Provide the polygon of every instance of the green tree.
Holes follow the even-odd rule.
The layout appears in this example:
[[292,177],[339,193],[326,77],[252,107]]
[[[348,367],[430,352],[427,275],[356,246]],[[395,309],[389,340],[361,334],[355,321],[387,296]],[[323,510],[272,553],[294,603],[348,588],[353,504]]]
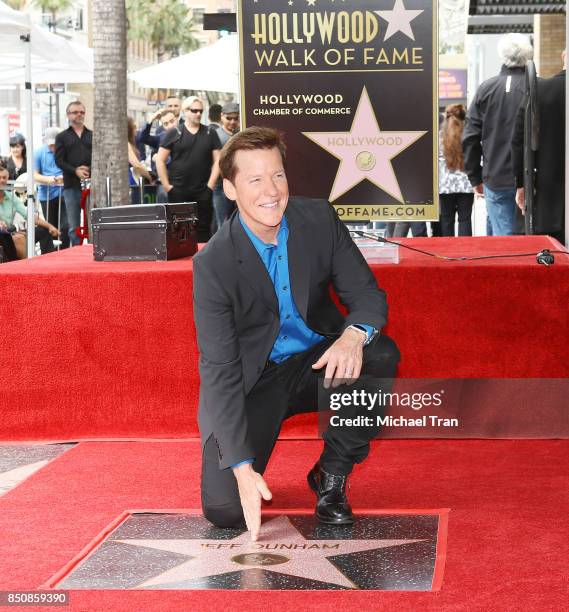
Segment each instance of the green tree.
[[72,7],[74,3],[73,0],[33,0],[33,4],[40,8],[44,13],[48,13],[51,15],[52,31],[56,33],[56,26],[57,14],[63,12]]
[[25,6],[27,2],[27,0],[4,0],[6,4],[7,4],[12,8],[16,10],[22,10]]
[[188,7],[180,0],[127,0],[128,35],[131,40],[140,40],[149,42],[157,54],[158,62],[164,61],[166,53],[171,56],[196,49],[201,45],[195,36],[194,24],[188,15]]

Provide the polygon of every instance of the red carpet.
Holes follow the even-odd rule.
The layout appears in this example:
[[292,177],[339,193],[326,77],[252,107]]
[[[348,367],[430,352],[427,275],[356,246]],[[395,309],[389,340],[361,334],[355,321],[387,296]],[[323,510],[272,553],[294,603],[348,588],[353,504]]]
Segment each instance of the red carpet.
[[[88,246],[0,266],[0,319],[11,323],[3,327],[1,343],[3,362],[10,365],[0,369],[0,440],[46,440],[155,437],[183,438],[198,435],[195,417],[198,393],[197,353],[192,307],[192,261],[109,263],[94,262]],[[569,361],[566,356],[569,333],[569,257],[558,255],[554,267],[539,266],[533,257],[450,263],[402,250],[400,265],[372,265],[381,286],[386,289],[390,306],[388,333],[398,342],[402,355],[399,376],[411,378],[448,377],[569,378]],[[409,239],[403,242],[447,255],[520,253],[561,246],[550,238],[537,237]],[[288,422],[282,433],[286,437],[314,437],[317,428],[306,417]],[[476,407],[483,422],[485,402]]]
[[[356,508],[450,508],[447,559],[442,589],[439,593],[365,592],[291,592],[151,591],[71,591],[71,610],[135,610],[154,611],[222,608],[226,610],[313,610],[558,610],[564,609],[567,598],[567,566],[566,559],[569,455],[564,441],[388,441],[374,444],[374,456],[354,473],[350,498]],[[0,500],[0,590],[34,588],[48,580],[126,508],[199,508],[199,446],[197,442],[83,443],[59,457]],[[266,478],[274,493],[274,508],[312,507],[313,499],[302,477],[319,453],[319,443],[306,441],[280,441]]]

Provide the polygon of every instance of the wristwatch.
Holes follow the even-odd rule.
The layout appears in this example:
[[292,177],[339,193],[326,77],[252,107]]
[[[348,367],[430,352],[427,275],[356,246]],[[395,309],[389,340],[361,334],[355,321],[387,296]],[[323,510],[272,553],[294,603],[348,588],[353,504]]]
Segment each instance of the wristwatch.
[[355,324],[351,324],[345,329],[353,329],[364,334],[366,338],[366,339],[363,346],[367,346],[375,337],[377,335],[378,331],[374,329],[374,330],[368,337],[368,333],[366,329],[361,325]]

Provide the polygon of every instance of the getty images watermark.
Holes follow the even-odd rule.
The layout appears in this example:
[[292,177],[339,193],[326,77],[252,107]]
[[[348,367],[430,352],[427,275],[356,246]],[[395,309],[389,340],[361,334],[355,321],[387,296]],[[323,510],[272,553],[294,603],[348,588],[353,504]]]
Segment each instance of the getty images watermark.
[[343,384],[334,388],[319,387],[319,435],[332,428],[361,427],[378,430],[372,435],[383,438],[544,438],[569,439],[569,411],[566,406],[569,395],[569,378],[512,379],[492,378],[481,379],[467,378],[405,379],[360,379],[350,384]]
[[417,412],[430,407],[436,408],[443,406],[444,389],[433,393],[413,392],[387,392],[381,391],[371,392],[360,389],[354,389],[349,391],[335,392],[329,394],[328,408],[334,413],[329,416],[329,426],[334,427],[439,427],[451,428],[459,426],[459,419],[426,414],[410,416],[387,414],[383,413],[386,408],[401,408]]

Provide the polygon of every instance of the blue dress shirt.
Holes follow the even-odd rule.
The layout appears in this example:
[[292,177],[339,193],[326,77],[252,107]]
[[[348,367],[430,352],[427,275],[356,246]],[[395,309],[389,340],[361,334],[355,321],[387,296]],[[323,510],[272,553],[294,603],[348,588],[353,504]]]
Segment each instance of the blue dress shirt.
[[253,234],[240,216],[240,222],[252,242],[269,274],[278,299],[280,324],[279,334],[273,346],[269,359],[277,363],[281,363],[293,355],[305,351],[326,338],[311,330],[303,320],[294,302],[290,286],[287,245],[289,230],[284,215],[277,236],[277,244],[267,244]]
[[[301,317],[293,298],[290,285],[287,244],[289,233],[286,217],[284,215],[277,236],[277,244],[268,244],[264,242],[253,233],[239,214],[239,219],[245,231],[259,255],[273,283],[278,301],[279,309],[280,327],[279,334],[273,346],[269,359],[280,364],[293,355],[305,351],[326,338],[316,333],[309,328]],[[369,339],[375,330],[372,326],[361,325],[366,331]],[[240,462],[230,467],[234,468],[244,464],[251,463],[255,460],[251,458]]]

